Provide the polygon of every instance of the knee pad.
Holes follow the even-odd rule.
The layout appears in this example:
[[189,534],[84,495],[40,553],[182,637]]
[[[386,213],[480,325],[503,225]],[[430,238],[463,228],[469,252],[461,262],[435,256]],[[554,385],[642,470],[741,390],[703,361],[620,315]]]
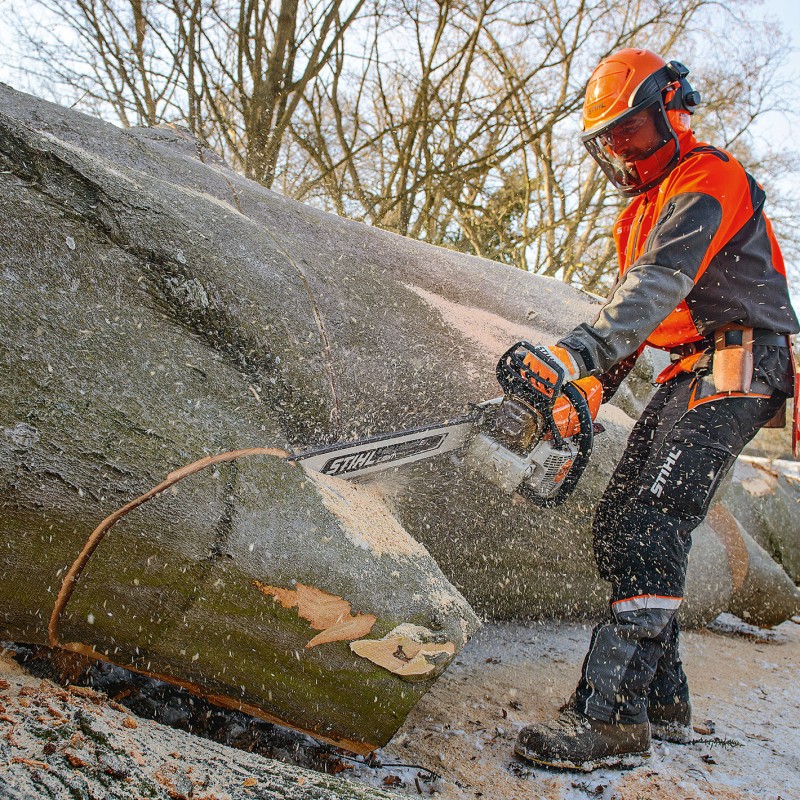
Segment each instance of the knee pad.
[[652,639],[660,642],[668,636],[670,624],[676,615],[683,597],[638,596],[631,598],[626,598],[612,603],[612,612],[620,630],[625,630],[632,639]]

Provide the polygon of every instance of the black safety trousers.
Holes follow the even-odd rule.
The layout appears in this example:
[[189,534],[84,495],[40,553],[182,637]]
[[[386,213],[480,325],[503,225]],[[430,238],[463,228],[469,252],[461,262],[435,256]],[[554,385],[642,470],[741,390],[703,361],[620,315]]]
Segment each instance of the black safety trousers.
[[577,708],[593,718],[608,722],[637,723],[646,721],[648,704],[663,705],[688,700],[688,688],[678,651],[679,628],[676,616],[682,600],[692,531],[702,521],[718,486],[745,445],[778,410],[787,396],[777,389],[769,398],[729,395],[694,405],[702,378],[692,373],[683,373],[660,386],[631,433],[625,452],[600,502],[594,521],[594,552],[601,577],[611,583],[610,619],[595,628],[576,694]]

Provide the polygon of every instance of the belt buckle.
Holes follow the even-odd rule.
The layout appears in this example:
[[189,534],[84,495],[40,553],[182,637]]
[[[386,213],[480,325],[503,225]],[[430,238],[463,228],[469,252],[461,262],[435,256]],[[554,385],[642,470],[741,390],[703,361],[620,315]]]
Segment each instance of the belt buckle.
[[677,363],[693,353],[694,349],[692,345],[679,345],[670,352],[670,359],[673,364]]

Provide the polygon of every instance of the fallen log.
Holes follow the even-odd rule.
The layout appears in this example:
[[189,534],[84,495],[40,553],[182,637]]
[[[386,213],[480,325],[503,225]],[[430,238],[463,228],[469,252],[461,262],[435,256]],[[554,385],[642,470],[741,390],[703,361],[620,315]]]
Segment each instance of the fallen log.
[[726,505],[755,540],[780,564],[795,583],[800,582],[800,496],[800,464],[793,461],[744,456],[737,461],[735,477],[725,495]]
[[50,682],[33,679],[0,655],[0,800],[33,800],[37,798],[100,797],[115,800],[150,797],[159,800],[178,800],[246,797],[300,800],[390,800],[395,794],[236,749],[131,715],[127,710],[98,692],[81,687],[62,688]]
[[[5,283],[2,292],[4,426],[0,441],[3,530],[1,602],[2,637],[57,645],[167,679],[215,701],[299,728],[363,753],[385,742],[478,624],[472,611],[425,552],[368,490],[309,474],[274,453],[303,432],[341,426],[327,406],[331,377],[303,280],[286,260],[271,275],[266,268],[275,251],[242,254],[222,280],[227,252],[170,210],[172,200],[189,216],[220,215],[220,234],[228,216],[252,232],[262,229],[198,188],[154,186],[129,163],[139,157],[155,173],[169,172],[158,145],[142,156],[143,140],[5,89],[0,120],[4,188],[2,202]],[[114,523],[84,566],[63,607],[55,610],[61,587],[98,523],[146,493],[155,496]],[[165,474],[210,454],[249,449],[255,451],[207,468],[156,494]],[[220,294],[190,275],[189,260],[219,268]],[[378,662],[351,649],[350,642],[366,638],[393,652]],[[230,195],[228,171],[216,172],[197,160],[195,164]],[[62,142],[47,131],[60,122],[76,134]],[[403,636],[418,650],[407,658],[391,636]],[[265,332],[273,331],[276,348],[265,349]],[[247,332],[225,326],[241,317]],[[106,149],[125,161],[103,160]]]
[[[589,519],[632,421],[613,407],[603,411],[609,432],[599,439],[592,466],[574,498],[558,513],[516,504],[458,461],[427,462],[356,486],[306,473],[273,451],[288,452],[451,418],[497,393],[493,364],[510,342],[523,337],[548,342],[591,314],[596,299],[555,281],[369,228],[288,200],[235,174],[198,142],[171,128],[123,130],[0,86],[0,235],[3,243],[0,480],[4,540],[0,550],[0,637],[53,644],[169,679],[215,699],[364,751],[384,742],[475,629],[478,621],[459,591],[481,612],[498,618],[597,614],[608,597],[592,563]],[[156,493],[166,475],[212,455],[260,451],[212,465]],[[724,588],[701,601],[699,618],[734,598]],[[114,522],[78,569],[92,532],[113,516]],[[696,586],[714,586],[712,566],[695,560]],[[150,498],[118,519],[115,513],[146,494]]]

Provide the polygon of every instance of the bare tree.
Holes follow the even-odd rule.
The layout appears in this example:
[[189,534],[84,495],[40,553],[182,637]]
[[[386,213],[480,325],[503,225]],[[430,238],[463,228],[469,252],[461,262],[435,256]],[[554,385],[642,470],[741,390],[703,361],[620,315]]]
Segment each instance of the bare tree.
[[372,18],[373,28],[357,58],[338,51],[330,81],[319,81],[305,100],[305,110],[292,125],[296,141],[306,154],[301,168],[284,172],[298,179],[286,186],[287,192],[346,214],[428,241],[484,255],[527,269],[595,285],[608,268],[613,248],[603,229],[621,204],[578,142],[577,121],[586,79],[600,56],[645,36],[652,47],[668,49],[707,5],[706,0],[684,0],[669,4],[631,0],[550,0],[465,3],[448,0],[403,0],[385,5]]
[[[579,142],[579,115],[586,80],[600,57],[626,45],[644,46],[688,63],[707,103],[697,116],[699,136],[731,149],[768,182],[796,166],[783,150],[766,148],[753,137],[754,122],[780,104],[783,87],[776,69],[787,53],[779,31],[767,32],[777,46],[756,51],[751,43],[766,35],[761,23],[748,19],[746,0],[733,0],[724,8],[709,0],[366,0],[33,0],[33,7],[48,14],[48,27],[34,27],[23,13],[19,36],[29,51],[28,69],[37,79],[48,79],[84,107],[114,115],[123,125],[179,122],[217,149],[236,168],[265,185],[337,213],[433,243],[485,256],[602,292],[617,270],[609,228],[623,204]],[[777,180],[777,218],[788,231],[799,201]]]
[[17,34],[31,56],[30,70],[39,78],[69,89],[78,101],[101,113],[109,107],[123,125],[151,125],[179,121],[207,139],[247,175],[269,186],[273,183],[278,155],[291,119],[304,93],[328,63],[347,29],[358,16],[366,0],[120,0],[35,0],[36,11],[47,20],[47,27],[33,26],[23,13]]
[[205,6],[198,0],[174,0],[177,18],[181,20],[182,38],[197,45],[189,47],[185,78],[190,90],[190,108],[195,110],[190,121],[197,127],[204,118],[205,133],[244,173],[270,187],[274,183],[276,165],[289,125],[304,94],[327,67],[337,49],[342,46],[345,33],[361,12],[366,0],[280,0],[279,4],[266,0],[212,0]]
[[106,116],[110,109],[122,125],[153,125],[180,114],[182,98],[177,94],[185,54],[178,35],[174,16],[168,6],[142,0],[37,0],[32,6],[16,5],[17,35],[27,72],[52,94]]

